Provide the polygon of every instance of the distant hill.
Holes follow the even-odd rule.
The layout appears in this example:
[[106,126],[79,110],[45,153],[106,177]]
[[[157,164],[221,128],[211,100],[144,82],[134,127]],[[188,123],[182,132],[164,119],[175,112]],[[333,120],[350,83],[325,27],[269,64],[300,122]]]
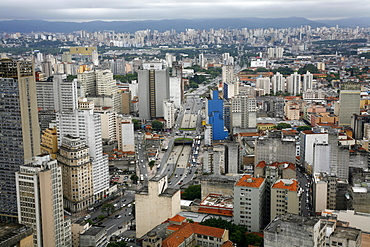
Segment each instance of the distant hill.
[[256,18],[250,17],[248,18],[230,18],[224,19],[220,18],[208,19],[195,19],[191,20],[187,19],[163,20],[128,21],[114,21],[110,22],[104,21],[96,21],[77,23],[79,22],[54,22],[38,20],[22,20],[0,21],[0,32],[15,32],[28,33],[32,31],[36,32],[41,31],[67,33],[80,30],[85,30],[89,32],[107,30],[113,30],[117,32],[133,32],[146,29],[162,31],[173,29],[177,31],[183,31],[189,28],[196,29],[204,29],[235,28],[239,29],[244,28],[248,28],[252,29],[259,28],[280,28],[299,27],[305,25],[309,25],[313,27],[330,26],[338,25],[341,27],[370,27],[370,18],[352,18],[333,20],[326,20],[314,21],[299,17],[277,18]]

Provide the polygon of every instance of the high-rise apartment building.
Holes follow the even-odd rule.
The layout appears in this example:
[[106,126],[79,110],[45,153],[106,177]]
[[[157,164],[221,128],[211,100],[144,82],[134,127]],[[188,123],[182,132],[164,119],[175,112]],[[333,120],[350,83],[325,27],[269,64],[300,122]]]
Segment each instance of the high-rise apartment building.
[[287,92],[291,94],[292,95],[297,95],[301,93],[301,75],[296,72],[293,72],[295,73],[287,77]]
[[170,98],[170,94],[169,73],[168,69],[154,69],[157,67],[153,66],[153,68],[141,70],[139,70],[138,77],[139,89],[138,87],[139,105],[139,114],[140,118],[149,119],[159,118],[164,116],[163,109],[163,101]]
[[264,92],[262,93],[266,94],[270,94],[271,90],[270,87],[271,81],[270,83],[270,78],[268,77],[259,77],[258,79],[257,77],[256,84],[256,88],[259,89],[263,89]]
[[313,75],[308,71],[307,70],[306,74],[303,75],[302,87],[302,91],[304,92],[312,89],[313,77]]
[[15,181],[15,172],[19,171],[20,166],[28,159],[40,154],[40,134],[36,93],[36,86],[33,63],[29,61],[14,61],[10,59],[0,59],[0,86],[1,90],[0,113],[0,215],[16,217],[17,213],[17,201]]
[[272,76],[271,80],[272,84],[272,91],[275,95],[277,92],[281,92],[284,93],[285,91],[285,82],[286,80],[284,76],[278,72],[273,76]]
[[235,97],[231,99],[231,105],[230,118],[231,126],[232,128],[236,127],[243,128],[255,128],[256,126],[256,118],[257,110],[256,101],[255,97],[246,95],[245,95],[240,94],[235,96]]
[[64,206],[71,212],[78,212],[83,210],[90,206],[94,202],[93,193],[93,189],[92,164],[90,159],[89,150],[84,140],[80,138],[67,135],[64,137],[57,156],[58,164],[62,167],[63,186]]
[[17,196],[18,202],[18,218],[20,223],[28,226],[34,228],[34,246],[57,246],[62,247],[71,245],[71,232],[69,220],[64,220],[63,202],[62,171],[56,160],[52,160],[49,155],[39,155],[33,159],[26,161],[25,165],[20,166],[20,170],[15,173],[16,179]]
[[265,211],[265,186],[266,186],[264,178],[260,177],[256,178],[252,177],[249,175],[245,175],[234,185],[234,208],[233,219],[234,223],[238,225],[242,225],[246,226],[249,232],[258,232],[264,227],[263,222],[263,217],[266,216]]
[[97,198],[101,198],[109,187],[109,174],[108,159],[107,155],[103,154],[102,143],[101,120],[100,114],[94,113],[93,104],[90,108],[86,108],[82,110],[77,110],[66,113],[57,113],[58,142],[60,146],[65,135],[77,136],[86,140],[86,142],[89,147],[89,152],[90,156],[93,160],[92,164],[93,168],[92,175],[94,190],[94,195],[98,195]]
[[341,88],[339,98],[339,125],[342,126],[350,126],[351,124],[351,119],[354,113],[355,114],[359,114],[360,112],[360,95],[361,91],[360,88],[360,84],[352,83],[345,83],[341,85]]
[[270,220],[272,221],[275,217],[277,215],[289,213],[296,214],[300,214],[300,195],[299,184],[296,179],[279,179],[273,184],[271,188],[270,210]]
[[117,136],[116,138],[118,142],[118,149],[127,152],[129,151],[134,152],[135,150],[135,142],[134,137],[135,139],[134,132],[134,125],[130,116],[119,116],[117,119]]
[[56,127],[52,127],[54,128],[49,128],[45,129],[42,133],[41,140],[41,154],[48,154],[50,155],[52,159],[56,159],[56,157],[58,149],[58,144],[57,131]]

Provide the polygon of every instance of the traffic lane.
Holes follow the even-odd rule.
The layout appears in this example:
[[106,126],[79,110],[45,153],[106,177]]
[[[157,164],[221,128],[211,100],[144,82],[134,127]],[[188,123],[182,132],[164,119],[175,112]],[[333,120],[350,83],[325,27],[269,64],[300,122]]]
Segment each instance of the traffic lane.
[[[120,207],[118,206],[123,205],[119,202],[122,202],[124,199],[127,203],[125,204],[133,202],[135,197],[135,193],[130,191],[131,192],[125,192],[123,196],[118,198],[119,199],[114,199],[117,201],[111,202],[114,206],[114,204],[120,204],[115,208],[119,209]],[[106,212],[102,212],[101,209],[101,208],[98,209],[92,212],[90,212],[91,218],[91,219],[93,222],[94,223],[98,222],[98,217],[101,215],[106,215]]]
[[122,227],[130,223],[131,219],[133,219],[132,212],[132,208],[125,208],[118,212],[117,212],[108,219],[110,220],[105,221],[102,225],[106,227],[107,231],[107,235],[109,236],[111,235],[120,229],[124,228]]
[[[304,216],[308,216],[310,213],[309,208],[311,208],[310,193],[310,188],[309,188],[306,186],[310,180],[307,178],[306,174],[303,173],[298,170],[297,171],[297,179],[300,185],[300,186],[303,190],[303,192],[301,198],[301,214]],[[307,196],[307,191],[309,195],[309,197],[307,197]],[[307,199],[309,199],[308,203],[307,204]]]

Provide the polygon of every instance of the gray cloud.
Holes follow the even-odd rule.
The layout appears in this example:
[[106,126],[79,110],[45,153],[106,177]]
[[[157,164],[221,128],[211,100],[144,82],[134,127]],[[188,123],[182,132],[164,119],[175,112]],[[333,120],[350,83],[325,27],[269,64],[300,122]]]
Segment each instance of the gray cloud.
[[106,0],[102,1],[90,0],[79,0],[75,1],[71,0],[40,0],[36,1],[24,0],[2,0],[0,3],[0,19],[6,20],[15,19],[21,19],[25,20],[32,19],[50,20],[77,21],[104,20],[139,20],[162,19],[170,19],[217,18],[244,17],[263,17],[268,18],[297,16],[312,19],[331,19],[351,17],[370,17],[370,1],[360,0],[349,1],[339,0],[326,0],[322,1],[312,0],[264,0],[260,1],[252,0],[233,0],[229,1],[223,0],[186,0],[162,0],[158,1],[142,0],[131,1],[125,0]]

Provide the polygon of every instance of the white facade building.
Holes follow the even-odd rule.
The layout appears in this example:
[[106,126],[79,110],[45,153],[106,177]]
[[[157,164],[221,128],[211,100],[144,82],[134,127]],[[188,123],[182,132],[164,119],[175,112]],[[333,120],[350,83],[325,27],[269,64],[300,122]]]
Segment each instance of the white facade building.
[[288,92],[292,95],[296,95],[300,94],[301,90],[301,75],[296,72],[293,72],[295,73],[287,77],[287,92]]
[[117,119],[117,125],[118,129],[117,131],[118,149],[124,151],[124,152],[135,151],[135,142],[134,137],[135,139],[134,132],[134,125],[130,116],[119,116]]
[[271,86],[270,78],[268,77],[259,77],[258,79],[257,77],[256,84],[256,88],[258,89],[262,89],[264,90],[264,94],[270,94],[270,84]]
[[94,105],[90,102],[82,102],[83,110],[75,110],[70,112],[58,113],[56,118],[57,122],[58,136],[58,144],[61,145],[64,135],[69,135],[79,137],[86,140],[86,142],[89,147],[89,154],[91,158],[93,158],[92,166],[93,172],[93,177],[94,195],[98,195],[97,199],[106,191],[109,189],[109,176],[108,155],[103,155],[102,142],[101,115],[94,112]]
[[173,101],[169,100],[164,100],[163,104],[164,114],[164,119],[166,120],[166,124],[165,128],[170,129],[174,126],[175,122],[175,105]]
[[303,75],[302,90],[304,92],[308,90],[311,90],[312,88],[313,79],[313,75],[308,71],[307,70],[306,74]]
[[271,81],[272,83],[272,91],[275,95],[278,92],[285,92],[285,82],[286,80],[284,76],[278,72],[273,76],[272,77]]

